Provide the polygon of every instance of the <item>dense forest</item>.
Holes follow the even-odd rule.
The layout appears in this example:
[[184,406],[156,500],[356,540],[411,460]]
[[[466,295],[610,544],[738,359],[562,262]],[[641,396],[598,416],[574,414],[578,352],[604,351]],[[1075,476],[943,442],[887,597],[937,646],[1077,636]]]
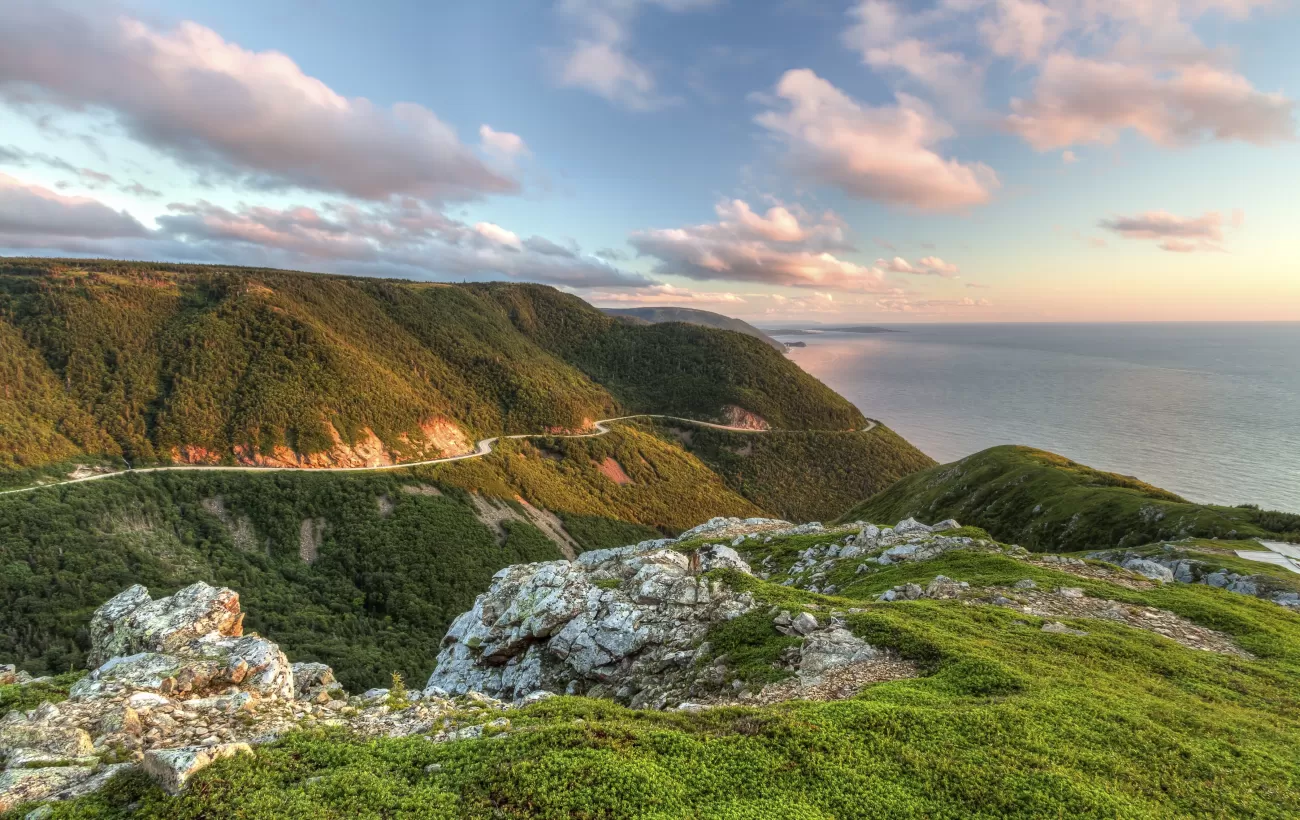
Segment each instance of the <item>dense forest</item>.
[[102,261],[4,259],[0,261],[0,460],[8,484],[25,482],[33,469],[93,457],[136,465],[180,460],[216,462],[323,453],[369,444],[383,459],[408,460],[464,449],[471,439],[494,434],[580,429],[593,419],[634,412],[664,412],[711,419],[733,405],[757,414],[777,428],[850,430],[865,423],[857,409],[763,343],[741,334],[682,324],[630,326],[550,287],[534,285],[449,285],[265,270]]
[[879,425],[868,431],[835,432],[800,431],[754,434],[684,426],[668,421],[640,422],[667,439],[679,443],[720,475],[733,490],[764,509],[790,521],[830,521],[855,504],[882,491],[903,477],[935,465],[934,461],[889,428]]
[[[320,660],[331,664],[345,685],[353,689],[384,683],[394,670],[417,682],[431,671],[439,640],[451,618],[469,606],[496,570],[513,563],[562,558],[562,549],[528,514],[538,509],[555,515],[580,549],[614,546],[679,532],[714,515],[756,516],[763,511],[728,489],[722,480],[684,450],[643,431],[621,428],[602,438],[506,443],[489,458],[392,472],[354,475],[310,471],[255,474],[200,472],[139,474],[0,497],[0,643],[0,657],[33,672],[61,672],[83,666],[89,616],[96,606],[135,582],[165,595],[198,580],[229,586],[241,592],[249,626],[282,644],[293,660]],[[616,484],[599,468],[609,458],[625,466],[630,483]]]
[[1300,542],[1300,514],[1262,511],[1253,506],[1229,507],[1191,503],[1175,494],[1130,477],[1093,469],[1052,453],[1021,446],[1006,445],[982,451],[956,462],[914,473],[844,514],[841,520],[896,521],[912,515],[926,522],[950,518],[985,529],[998,539],[1031,549],[1057,552],[1143,544],[1166,539],[1198,538],[1277,538]]

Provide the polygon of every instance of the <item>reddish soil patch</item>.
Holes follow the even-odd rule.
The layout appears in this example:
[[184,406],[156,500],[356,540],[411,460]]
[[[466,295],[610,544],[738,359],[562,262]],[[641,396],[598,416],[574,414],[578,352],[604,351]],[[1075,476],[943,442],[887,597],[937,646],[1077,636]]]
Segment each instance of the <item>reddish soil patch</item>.
[[625,485],[633,483],[631,478],[627,475],[620,464],[611,457],[607,457],[597,466],[601,473],[618,485]]

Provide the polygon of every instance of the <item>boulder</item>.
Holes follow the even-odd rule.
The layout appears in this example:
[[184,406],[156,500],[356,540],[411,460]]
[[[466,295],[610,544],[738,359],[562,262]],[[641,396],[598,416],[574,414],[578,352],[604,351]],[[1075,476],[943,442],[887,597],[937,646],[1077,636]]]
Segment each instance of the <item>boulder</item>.
[[99,666],[114,657],[133,655],[142,652],[171,653],[210,633],[232,638],[242,635],[243,616],[240,610],[238,594],[227,588],[216,588],[200,581],[172,595],[154,601],[144,586],[134,585],[98,608],[92,617],[90,625],[91,648],[86,661],[93,666]]
[[1123,568],[1129,570],[1152,580],[1163,582],[1172,582],[1175,578],[1175,573],[1169,568],[1153,561],[1140,558],[1130,558],[1122,564]]
[[932,532],[932,528],[920,522],[913,518],[908,518],[899,522],[894,526],[893,530],[896,535],[928,534]]
[[819,624],[816,618],[807,612],[803,612],[794,618],[791,627],[794,632],[802,636],[806,636],[818,629]]
[[0,685],[11,685],[18,682],[17,671],[14,665],[8,664],[0,665]]
[[226,637],[210,634],[183,647],[173,654],[146,652],[110,659],[71,687],[70,695],[73,699],[82,700],[139,691],[152,692],[172,697],[201,696],[235,686],[263,697],[294,698],[294,683],[290,664],[277,645],[257,636]]
[[14,768],[0,772],[0,813],[6,812],[20,804],[49,799],[61,792],[93,777],[96,771],[91,766],[48,766],[37,768]]
[[879,655],[878,651],[842,627],[834,626],[827,629],[814,632],[806,636],[800,649],[799,676],[803,683],[811,684],[821,677],[826,671],[841,666],[875,659]]
[[244,754],[252,755],[252,748],[246,743],[228,743],[209,746],[196,746],[150,751],[145,754],[142,764],[143,770],[161,787],[170,794],[177,795],[183,790],[192,776],[218,760]]
[[944,532],[944,531],[960,529],[961,525],[954,519],[946,519],[937,523],[930,528],[934,532]]
[[73,759],[93,755],[95,751],[91,738],[85,730],[60,722],[60,710],[53,704],[45,703],[26,715],[16,710],[0,720],[0,756],[7,756],[20,749],[40,752],[47,756],[62,759]]
[[330,692],[341,689],[337,683],[331,667],[321,663],[292,663],[291,670],[293,676],[296,698],[304,701],[327,702],[330,698]]
[[[750,574],[750,568],[731,547],[709,544],[691,555],[667,547],[657,539],[630,547],[584,553],[576,560],[511,566],[495,574],[490,589],[476,599],[474,607],[454,620],[445,637],[426,692],[436,688],[458,695],[473,691],[514,700],[536,692],[609,694],[630,703],[647,688],[665,685],[665,674],[688,674],[679,659],[689,656],[711,625],[743,614],[755,606],[752,597],[700,576],[710,569],[723,567]],[[659,706],[660,694],[651,699]]]

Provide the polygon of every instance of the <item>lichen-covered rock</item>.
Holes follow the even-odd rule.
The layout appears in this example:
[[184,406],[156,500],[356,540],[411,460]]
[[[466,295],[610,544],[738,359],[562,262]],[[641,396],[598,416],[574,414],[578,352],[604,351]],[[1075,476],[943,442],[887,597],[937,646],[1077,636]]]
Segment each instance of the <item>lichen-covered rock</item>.
[[339,690],[332,668],[322,663],[296,663],[291,666],[295,688],[295,695],[299,700],[327,703],[331,698],[331,692]]
[[227,743],[209,746],[197,746],[151,751],[144,756],[143,769],[157,784],[170,794],[175,795],[182,791],[192,776],[218,760],[242,754],[253,754],[251,747],[246,743]]
[[216,588],[199,581],[170,596],[153,600],[144,586],[134,585],[101,606],[92,617],[90,625],[91,647],[87,659],[89,665],[98,666],[114,657],[132,655],[143,652],[171,653],[210,633],[228,637],[241,637],[243,616],[240,610],[238,594],[227,588]]
[[1172,581],[1176,578],[1172,569],[1152,561],[1135,557],[1127,560],[1122,564],[1124,568],[1150,579],[1163,582]]
[[438,688],[454,694],[476,691],[514,700],[539,691],[604,694],[629,702],[645,689],[661,683],[665,673],[689,668],[696,644],[713,624],[741,615],[754,607],[752,597],[700,576],[709,569],[723,567],[750,574],[750,568],[732,548],[713,544],[688,556],[654,541],[625,548],[584,553],[575,562],[561,561],[511,566],[495,574],[490,590],[478,597],[473,608],[456,619],[444,637],[436,668],[428,681],[429,691]]
[[267,697],[293,698],[294,694],[293,676],[289,662],[276,644],[257,636],[226,638],[210,634],[177,649],[175,654],[144,652],[129,656],[112,658],[73,685],[69,695],[74,699],[87,699],[126,692],[145,691],[173,697],[186,696],[200,697],[233,686]]
[[815,682],[828,670],[852,663],[858,663],[875,659],[881,653],[842,627],[833,626],[824,630],[813,632],[806,636],[800,650],[799,677],[806,685]]
[[16,711],[10,713],[0,720],[0,757],[8,756],[21,749],[40,752],[57,759],[73,759],[93,755],[95,751],[89,734],[82,729],[65,725],[59,721],[60,712],[57,706],[45,702],[27,715]]
[[11,685],[17,683],[17,671],[14,665],[6,664],[0,666],[0,685]]
[[58,793],[94,776],[95,768],[87,766],[48,766],[36,768],[15,768],[0,772],[0,814],[24,803],[50,799]]

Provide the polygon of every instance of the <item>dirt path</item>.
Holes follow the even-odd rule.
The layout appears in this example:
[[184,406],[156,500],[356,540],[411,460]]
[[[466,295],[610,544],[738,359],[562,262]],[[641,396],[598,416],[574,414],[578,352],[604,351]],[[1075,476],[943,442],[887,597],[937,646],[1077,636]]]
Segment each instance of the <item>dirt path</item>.
[[[456,456],[388,465],[353,467],[322,467],[318,468],[241,466],[181,465],[138,468],[96,474],[52,483],[1,491],[0,496],[104,479],[134,473],[146,473],[170,471],[218,471],[251,472],[300,471],[309,472],[366,472],[404,469],[483,457],[492,453],[494,444],[502,438],[513,440],[535,438],[585,438],[602,436],[610,432],[607,424],[641,418],[660,418],[714,429],[747,434],[765,434],[787,432],[818,432],[814,431],[760,430],[731,426],[660,414],[639,414],[596,421],[592,424],[597,432],[568,435],[540,434],[526,434],[492,437],[478,441],[474,452]],[[879,425],[869,418],[868,425],[857,432],[869,432]]]

